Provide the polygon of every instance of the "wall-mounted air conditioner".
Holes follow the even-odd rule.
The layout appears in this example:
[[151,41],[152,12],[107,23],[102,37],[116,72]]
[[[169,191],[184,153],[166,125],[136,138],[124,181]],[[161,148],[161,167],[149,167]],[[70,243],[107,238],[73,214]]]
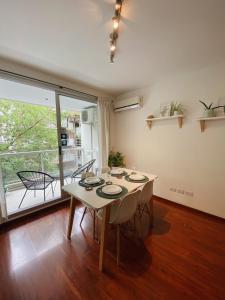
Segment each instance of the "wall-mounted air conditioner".
[[90,107],[92,108],[85,109],[81,111],[81,123],[86,124],[90,124],[96,122],[96,117],[97,119],[96,114],[97,114],[96,107]]
[[130,109],[138,108],[142,106],[143,104],[143,98],[141,97],[133,97],[121,100],[119,100],[114,102],[114,112],[118,112]]

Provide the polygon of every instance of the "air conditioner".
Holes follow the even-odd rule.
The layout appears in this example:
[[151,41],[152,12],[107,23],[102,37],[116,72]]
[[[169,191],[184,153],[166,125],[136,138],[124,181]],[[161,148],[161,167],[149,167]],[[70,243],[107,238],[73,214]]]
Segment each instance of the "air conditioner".
[[96,108],[92,107],[92,108],[85,109],[81,111],[81,123],[86,124],[90,124],[96,122]]
[[114,102],[114,112],[118,112],[130,109],[138,108],[142,106],[143,102],[143,98],[141,97],[133,97],[121,100],[119,100]]

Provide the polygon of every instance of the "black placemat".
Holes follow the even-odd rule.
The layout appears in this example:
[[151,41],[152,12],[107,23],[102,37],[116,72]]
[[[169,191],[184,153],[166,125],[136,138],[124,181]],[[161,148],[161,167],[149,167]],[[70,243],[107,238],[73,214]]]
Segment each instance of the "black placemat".
[[130,182],[137,183],[144,183],[149,181],[149,178],[148,177],[143,175],[145,178],[142,180],[136,180],[130,179],[130,176],[129,178],[130,175],[127,175],[123,178],[126,178],[124,179]]
[[123,186],[119,186],[123,189],[122,190],[119,194],[114,195],[104,194],[106,193],[102,192],[102,188],[106,185],[102,186],[96,189],[96,194],[101,197],[103,198],[110,199],[118,199],[124,197],[128,192],[127,188]]
[[124,171],[123,173],[119,174],[112,174],[109,172],[108,174],[111,176],[115,177],[119,177],[126,176],[128,173]]
[[105,180],[103,178],[99,178],[101,179],[99,182],[91,184],[90,183],[86,183],[84,180],[86,179],[83,179],[79,181],[79,185],[83,187],[91,187],[89,186],[94,187],[96,187],[101,185],[105,183]]

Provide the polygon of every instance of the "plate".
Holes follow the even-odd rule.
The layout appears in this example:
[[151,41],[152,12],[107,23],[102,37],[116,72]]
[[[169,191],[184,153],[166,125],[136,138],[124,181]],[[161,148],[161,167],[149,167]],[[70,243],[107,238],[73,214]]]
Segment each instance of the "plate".
[[109,172],[113,175],[120,175],[124,173],[125,172],[121,169],[113,169]]
[[128,177],[132,180],[139,181],[140,179],[140,181],[145,179],[145,176],[143,175],[137,174],[133,174]]
[[118,194],[122,192],[122,188],[120,186],[116,185],[107,185],[102,188],[102,192],[109,195],[114,195]]
[[100,178],[96,176],[91,176],[93,177],[87,177],[84,181],[85,183],[90,184],[94,184],[100,182],[101,179]]

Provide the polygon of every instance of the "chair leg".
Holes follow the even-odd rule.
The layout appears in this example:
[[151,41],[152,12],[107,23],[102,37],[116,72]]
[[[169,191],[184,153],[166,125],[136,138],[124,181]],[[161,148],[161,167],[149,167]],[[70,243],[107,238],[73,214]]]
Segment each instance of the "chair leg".
[[19,205],[18,208],[20,208],[23,201],[25,197],[28,190],[26,188],[26,190]]
[[86,215],[87,208],[86,206],[83,212],[82,217],[80,223],[80,227],[82,224],[82,223],[85,213]]
[[120,261],[120,226],[121,225],[117,224],[117,265],[119,265]]
[[46,199],[46,197],[45,188],[44,190],[44,203]]

